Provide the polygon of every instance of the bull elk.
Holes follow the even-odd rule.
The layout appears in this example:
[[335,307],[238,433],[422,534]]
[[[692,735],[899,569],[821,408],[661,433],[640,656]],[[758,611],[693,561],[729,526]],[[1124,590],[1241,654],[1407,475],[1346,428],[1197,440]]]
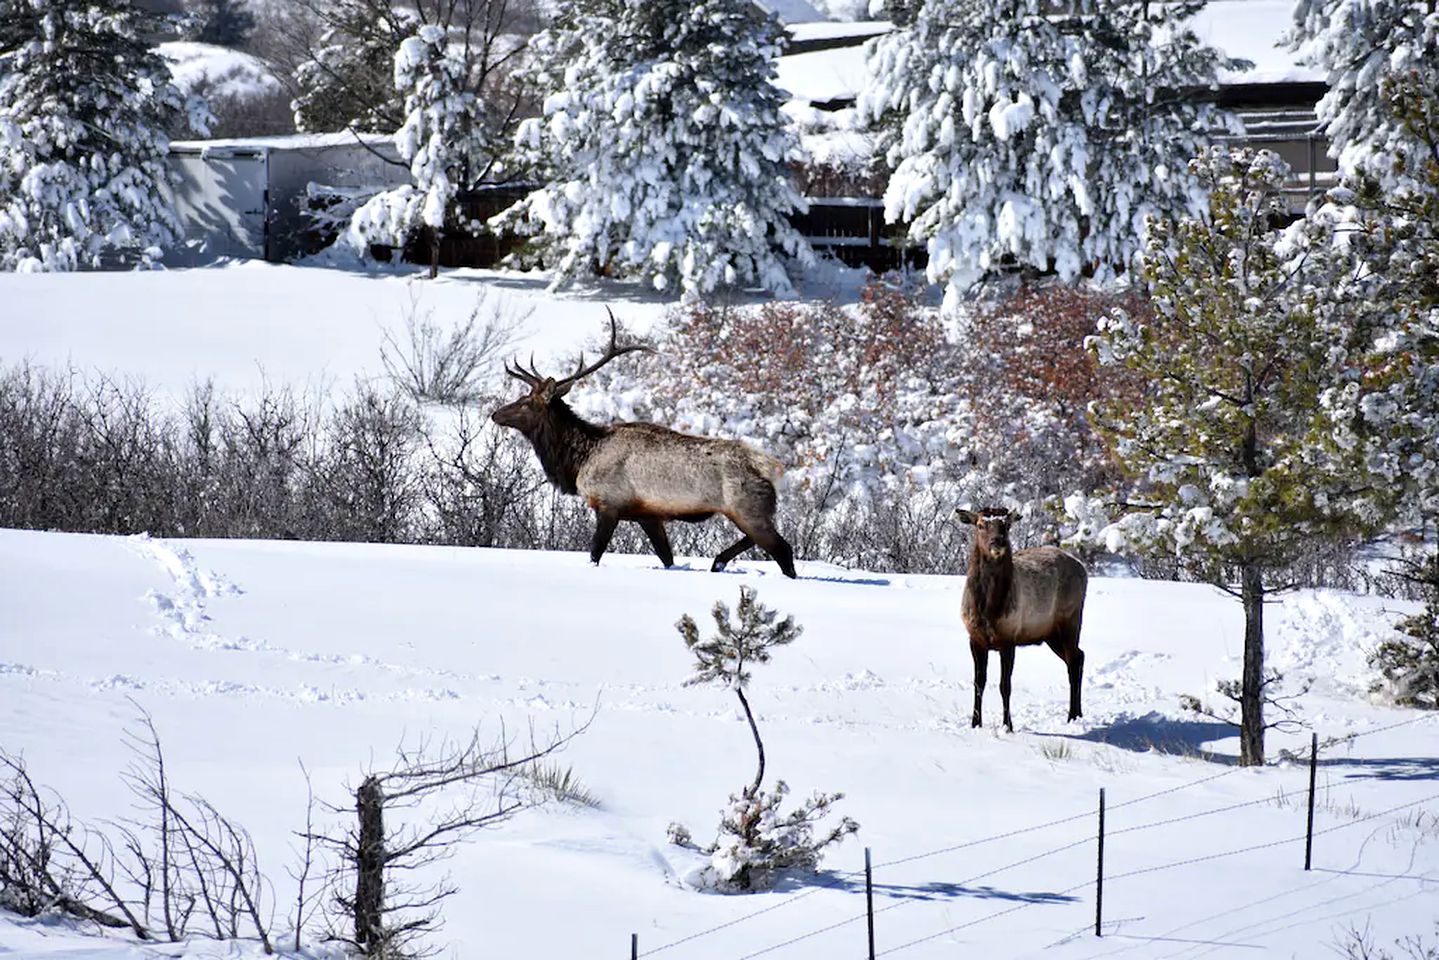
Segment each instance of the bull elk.
[[1016,646],[1046,643],[1067,665],[1070,690],[1069,721],[1081,717],[1080,690],[1084,658],[1079,642],[1088,575],[1081,561],[1052,545],[1012,552],[1008,536],[1012,518],[1008,510],[988,509],[975,513],[962,509],[955,512],[963,522],[974,525],[974,541],[969,558],[962,604],[962,619],[968,633],[974,664],[974,702],[972,727],[981,727],[981,702],[987,678],[988,653],[998,649],[1001,667],[1000,687],[1005,728],[1013,732],[1010,710],[1011,682]]
[[610,344],[600,359],[586,366],[582,353],[574,373],[559,381],[518,365],[505,367],[506,373],[528,386],[530,392],[492,412],[493,422],[519,431],[530,441],[549,480],[564,493],[581,495],[597,515],[589,558],[598,565],[620,520],[632,520],[641,527],[665,568],[674,564],[665,521],[702,522],[717,514],[727,517],[744,535],[715,558],[711,570],[723,570],[728,562],[756,544],[770,554],[787,577],[796,578],[792,549],[775,528],[776,484],[783,470],[776,460],[740,442],[687,435],[650,422],[625,422],[601,425],[583,420],[562,399],[575,384],[622,355],[649,348],[641,346],[618,347],[616,320],[610,312]]

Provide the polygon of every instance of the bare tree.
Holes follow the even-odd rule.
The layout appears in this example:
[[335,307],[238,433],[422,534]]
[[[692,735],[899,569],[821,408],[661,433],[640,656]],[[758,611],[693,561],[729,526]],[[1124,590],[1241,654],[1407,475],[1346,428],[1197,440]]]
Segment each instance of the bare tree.
[[479,830],[499,824],[523,809],[544,800],[527,786],[536,763],[556,753],[589,727],[588,720],[570,732],[539,740],[532,728],[524,742],[511,737],[503,728],[494,740],[484,740],[478,727],[466,741],[420,741],[412,747],[399,747],[391,770],[368,772],[353,790],[355,825],[340,835],[310,832],[306,836],[331,854],[336,862],[327,879],[331,911],[329,936],[370,958],[426,956],[434,952],[423,940],[441,927],[440,904],[458,890],[446,876],[432,882],[411,879],[453,854],[456,843]]

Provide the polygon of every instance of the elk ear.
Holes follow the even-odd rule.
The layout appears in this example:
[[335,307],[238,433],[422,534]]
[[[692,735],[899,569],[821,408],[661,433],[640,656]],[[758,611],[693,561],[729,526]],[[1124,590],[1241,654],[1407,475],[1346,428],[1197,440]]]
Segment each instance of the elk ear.
[[968,509],[959,508],[955,510],[955,514],[961,522],[972,525],[978,523],[978,517]]

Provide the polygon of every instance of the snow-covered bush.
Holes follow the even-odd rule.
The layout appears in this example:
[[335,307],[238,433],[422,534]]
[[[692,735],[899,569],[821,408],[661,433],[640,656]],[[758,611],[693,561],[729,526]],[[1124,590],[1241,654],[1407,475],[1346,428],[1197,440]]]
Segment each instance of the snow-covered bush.
[[911,24],[875,42],[871,56],[872,83],[860,98],[861,113],[887,130],[888,158],[894,172],[885,194],[887,218],[910,224],[910,237],[928,245],[930,280],[947,284],[946,306],[956,307],[965,288],[1008,264],[1055,272],[1068,281],[1089,270],[1101,278],[1125,268],[1139,248],[1147,218],[1197,212],[1203,193],[1185,165],[1207,138],[1228,123],[1215,105],[1180,91],[1212,87],[1227,59],[1199,42],[1187,23],[1203,3],[1081,2],[1057,6],[1044,0],[930,0],[920,6]]
[[167,64],[150,46],[169,24],[124,0],[101,5],[70,0],[0,0],[0,270],[64,271],[108,265],[149,266],[180,238],[180,227],[168,195],[167,132],[185,122],[202,131],[209,117],[201,104],[186,101],[173,84]]
[[[761,787],[765,771],[764,747],[746,694],[752,665],[769,662],[771,648],[792,643],[803,631],[789,616],[779,619],[777,613],[757,601],[754,589],[742,586],[733,621],[728,606],[718,601],[712,611],[717,633],[702,641],[695,621],[685,614],[676,626],[695,659],[694,673],[683,685],[714,684],[733,689],[743,709],[757,750],[759,763],[753,782],[730,798],[729,806],[723,814],[716,843],[702,851],[711,855],[709,864],[697,879],[698,886],[726,891],[748,891],[769,889],[781,873],[790,870],[813,871],[818,865],[824,848],[857,831],[859,825],[845,816],[818,841],[813,834],[816,826],[843,795],[816,793],[812,798],[785,815],[780,809],[790,788],[781,780],[767,793]],[[693,847],[688,829],[673,823],[668,832],[672,842]]]
[[642,4],[608,0],[569,0],[555,25],[534,38],[529,48],[537,63],[531,82],[545,97],[541,116],[522,122],[515,137],[520,151],[544,186],[491,222],[530,237],[526,257],[552,269],[555,286],[592,274],[634,277],[658,289],[700,296],[721,287],[758,287],[780,294],[792,293],[787,261],[809,262],[814,254],[786,217],[804,206],[787,166],[798,158],[798,143],[780,109],[784,98],[774,83],[774,61],[782,49],[782,31],[777,19],[749,0],[663,0]]
[[1129,404],[1142,394],[1144,383],[1121,367],[1102,365],[1084,346],[1100,318],[1117,308],[1139,317],[1149,313],[1146,301],[1138,295],[1108,293],[1056,283],[1022,289],[1012,296],[977,309],[967,325],[966,393],[972,406],[975,434],[983,442],[979,459],[986,476],[990,502],[1016,503],[1029,519],[1027,537],[1049,541],[1059,538],[1057,513],[1039,509],[1057,506],[1057,500],[1075,489],[1092,490],[1108,487],[1120,479],[1119,467],[1105,438],[1096,429],[1090,409],[1095,404]]

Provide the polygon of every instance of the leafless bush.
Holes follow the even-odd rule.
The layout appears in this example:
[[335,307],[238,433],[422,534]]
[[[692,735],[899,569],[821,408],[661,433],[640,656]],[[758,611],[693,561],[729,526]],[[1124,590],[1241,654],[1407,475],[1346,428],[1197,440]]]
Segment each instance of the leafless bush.
[[258,867],[254,844],[247,831],[222,815],[208,800],[196,794],[178,793],[171,788],[160,740],[150,716],[141,709],[136,727],[125,734],[134,759],[122,776],[145,816],[122,824],[129,857],[123,867],[131,883],[141,891],[141,906],[148,925],[156,912],[165,934],[173,942],[194,935],[212,936],[219,940],[240,939],[246,932],[258,938],[266,954],[273,952],[269,931],[269,911],[265,904],[267,887]]
[[151,936],[127,899],[117,889],[116,853],[106,835],[73,821],[63,800],[51,791],[43,791],[33,781],[22,758],[0,751],[0,828],[0,906],[34,917],[54,911],[109,928],[129,929],[141,940]]
[[486,396],[485,382],[492,375],[496,360],[513,346],[519,329],[533,312],[533,308],[511,309],[493,301],[493,295],[482,291],[468,318],[445,331],[435,319],[432,311],[421,313],[417,303],[412,302],[405,319],[406,342],[400,343],[392,332],[385,331],[380,360],[393,383],[417,402],[426,401],[457,405],[474,403]]
[[134,759],[123,777],[140,804],[140,816],[107,823],[104,830],[73,821],[62,798],[35,785],[22,759],[0,750],[0,904],[29,916],[57,912],[108,928],[127,929],[140,939],[180,940],[199,935],[228,940],[255,937],[269,954],[268,886],[259,870],[254,845],[246,831],[224,816],[205,798],[172,790],[159,739],[150,716],[142,710],[136,728],[126,734]]

